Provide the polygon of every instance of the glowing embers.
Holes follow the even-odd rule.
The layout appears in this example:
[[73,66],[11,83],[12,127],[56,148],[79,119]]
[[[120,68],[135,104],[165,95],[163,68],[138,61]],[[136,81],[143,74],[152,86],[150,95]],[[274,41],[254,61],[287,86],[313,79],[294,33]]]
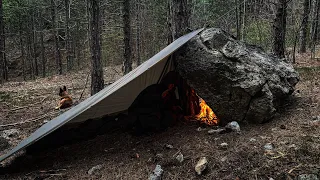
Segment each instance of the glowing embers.
[[187,93],[188,99],[188,103],[189,113],[190,115],[186,117],[186,119],[191,120],[196,120],[206,124],[210,126],[214,126],[218,125],[219,121],[219,119],[215,114],[211,108],[206,104],[206,102],[195,93],[194,89],[190,88],[189,93]]

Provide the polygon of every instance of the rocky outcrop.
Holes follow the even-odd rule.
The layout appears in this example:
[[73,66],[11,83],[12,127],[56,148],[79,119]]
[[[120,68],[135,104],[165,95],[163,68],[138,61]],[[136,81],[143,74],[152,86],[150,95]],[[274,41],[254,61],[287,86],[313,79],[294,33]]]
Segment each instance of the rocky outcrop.
[[181,76],[186,79],[190,86],[194,88],[199,96],[203,98],[212,108],[220,119],[225,123],[232,121],[245,121],[257,123],[265,122],[273,118],[276,111],[283,99],[289,96],[294,90],[295,85],[299,82],[299,76],[290,63],[266,53],[262,48],[239,41],[221,29],[213,28],[205,30],[186,44],[176,55],[177,64],[177,69]]

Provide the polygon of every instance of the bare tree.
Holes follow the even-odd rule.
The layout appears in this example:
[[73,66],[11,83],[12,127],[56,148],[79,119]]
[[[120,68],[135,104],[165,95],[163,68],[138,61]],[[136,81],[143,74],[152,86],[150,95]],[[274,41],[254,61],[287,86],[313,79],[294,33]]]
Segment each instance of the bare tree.
[[240,17],[239,10],[241,6],[239,5],[238,4],[238,0],[235,0],[236,7],[235,11],[236,21],[236,29],[237,39],[240,39],[240,30],[241,32],[240,24],[241,22]]
[[104,88],[104,84],[103,73],[101,57],[101,27],[100,4],[100,0],[89,0],[90,23],[90,27],[91,39],[90,37],[91,45],[91,57],[92,55],[91,62],[92,67],[91,72],[91,95],[93,95],[97,93]]
[[172,31],[174,39],[176,39],[182,36],[188,32],[188,28],[190,28],[190,24],[189,21],[191,14],[191,8],[189,2],[188,4],[188,0],[172,0],[172,14],[173,18],[172,23]]
[[314,8],[314,14],[312,22],[311,33],[310,45],[309,45],[312,50],[313,51],[314,51],[315,45],[319,37],[319,28],[320,12],[320,0],[316,0]]
[[172,0],[167,0],[167,10],[168,8],[167,15],[167,22],[168,30],[167,34],[168,32],[167,37],[168,35],[167,39],[167,43],[169,44],[173,42],[173,36],[172,21],[173,17],[172,16]]
[[287,6],[288,0],[278,0],[278,2],[276,4],[276,16],[274,20],[273,27],[274,35],[273,48],[273,52],[278,56],[281,58],[284,58],[285,56],[285,46],[286,26],[286,22],[287,10]]
[[32,52],[33,62],[32,60],[34,71],[34,75],[37,76],[39,75],[38,64],[37,56],[36,52],[37,46],[37,41],[35,25],[35,10],[33,10],[31,18],[32,26]]
[[137,58],[137,65],[140,65],[141,63],[141,53],[140,55],[141,48],[141,44],[140,40],[141,36],[141,17],[140,17],[141,15],[140,10],[141,12],[140,6],[141,8],[140,2],[141,4],[140,0],[136,0],[136,13],[137,11],[136,18],[136,24],[137,28],[136,37],[136,50],[137,56],[136,54]]
[[66,54],[67,66],[67,70],[71,70],[72,68],[73,63],[71,42],[70,27],[69,28],[71,12],[70,7],[70,0],[65,0],[65,36]]
[[41,15],[39,18],[40,18],[40,30],[41,28],[40,37],[41,53],[42,69],[42,77],[45,77],[46,75],[46,62],[45,53],[44,38],[44,19]]
[[34,45],[33,40],[33,28],[32,17],[29,17],[27,23],[28,24],[27,27],[26,43],[27,49],[27,57],[28,63],[31,79],[34,80],[35,78],[35,71],[33,55],[33,50],[32,46]]
[[1,65],[0,67],[2,72],[1,75],[1,83],[3,80],[6,81],[8,80],[8,76],[7,63],[5,51],[5,39],[4,28],[3,11],[3,7],[2,0],[0,0],[0,61]]
[[124,33],[124,64],[123,62],[124,68],[124,74],[125,74],[129,73],[132,69],[132,58],[131,41],[130,43],[131,38],[130,19],[130,0],[124,0],[123,3],[123,13]]
[[300,48],[299,52],[301,53],[305,53],[306,51],[307,38],[308,22],[310,11],[310,0],[304,0],[304,5],[303,3],[304,11],[302,17],[301,27],[300,32]]
[[21,17],[20,16],[19,23],[19,39],[20,47],[22,62],[23,79],[24,80],[26,80],[26,72],[25,63],[26,65],[25,60],[25,53],[23,40],[22,23]]
[[55,56],[56,64],[59,76],[60,75],[62,74],[62,66],[61,55],[59,45],[59,39],[58,31],[56,27],[56,7],[55,0],[51,0],[51,11],[52,27],[54,36],[55,52]]

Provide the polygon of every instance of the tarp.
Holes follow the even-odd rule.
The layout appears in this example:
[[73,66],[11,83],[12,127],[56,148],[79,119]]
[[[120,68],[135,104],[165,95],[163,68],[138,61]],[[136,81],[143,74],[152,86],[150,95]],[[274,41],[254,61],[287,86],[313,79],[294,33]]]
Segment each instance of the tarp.
[[183,36],[179,38],[148,60],[109,86],[100,91],[59,116],[46,123],[24,140],[6,154],[0,157],[0,162],[17,152],[23,149],[49,134],[66,124],[85,121],[89,119],[97,118],[105,115],[123,111],[128,109],[129,107],[142,90],[149,86],[158,82],[163,74],[165,74],[173,69],[173,65],[169,58],[172,53],[173,53],[193,37],[204,29],[199,29]]

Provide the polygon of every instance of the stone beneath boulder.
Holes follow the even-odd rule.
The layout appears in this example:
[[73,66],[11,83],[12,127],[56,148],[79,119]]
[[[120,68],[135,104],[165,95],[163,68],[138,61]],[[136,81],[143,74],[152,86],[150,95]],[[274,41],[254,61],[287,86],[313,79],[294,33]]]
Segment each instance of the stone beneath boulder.
[[245,121],[257,123],[266,122],[273,118],[276,111],[279,106],[284,99],[294,92],[294,88],[299,80],[299,76],[291,64],[282,59],[275,57],[264,52],[262,48],[244,43],[237,40],[229,34],[220,29],[215,28],[211,28],[205,30],[190,41],[176,54],[177,65],[177,69],[179,73],[197,93],[214,111],[221,120],[222,124],[234,121],[242,122]]

